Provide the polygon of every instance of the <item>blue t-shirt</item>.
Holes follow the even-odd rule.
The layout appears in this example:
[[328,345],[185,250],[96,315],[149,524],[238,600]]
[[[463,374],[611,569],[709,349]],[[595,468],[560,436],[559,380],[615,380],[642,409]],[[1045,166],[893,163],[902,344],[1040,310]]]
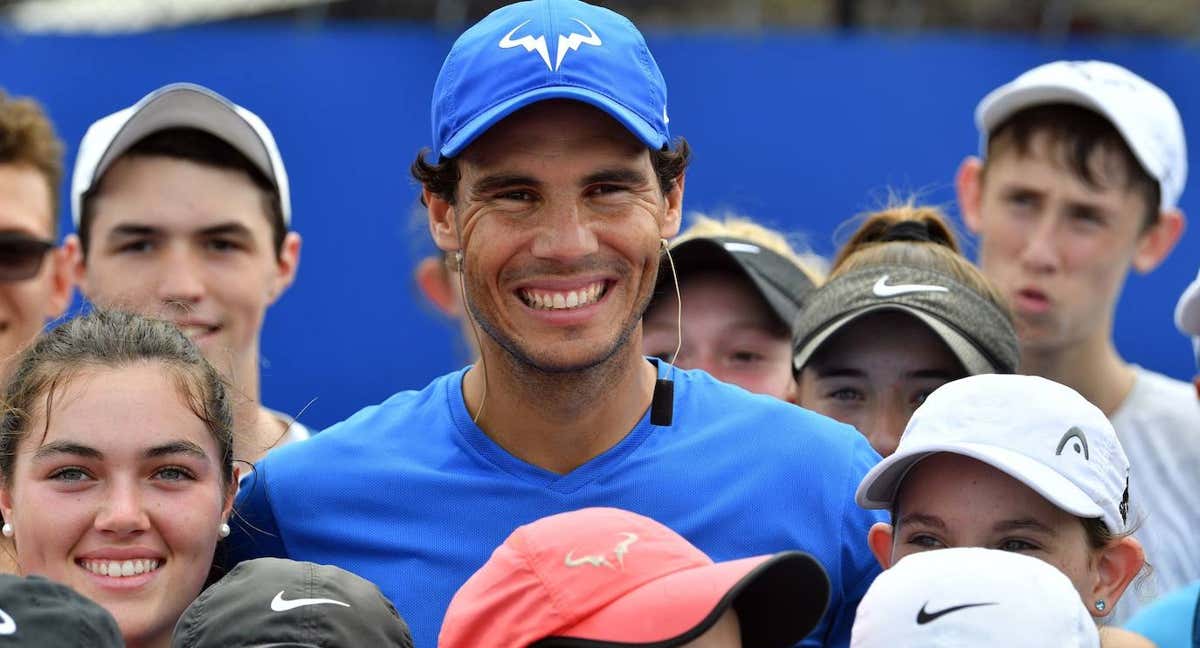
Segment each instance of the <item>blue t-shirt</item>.
[[1170,594],[1139,610],[1135,616],[1126,624],[1125,628],[1148,638],[1160,648],[1200,648],[1200,581],[1197,581]]
[[[417,646],[433,648],[450,598],[516,527],[552,514],[594,506],[620,507],[655,519],[677,531],[716,561],[797,549],[813,554],[825,568],[831,581],[830,610],[804,646],[847,646],[857,604],[880,570],[865,541],[869,527],[886,514],[857,507],[853,496],[860,479],[880,458],[854,429],[803,409],[720,382],[701,371],[674,370],[674,421],[669,427],[652,426],[647,413],[621,442],[570,473],[559,476],[506,453],[472,422],[462,396],[463,370],[436,379],[422,391],[402,392],[301,443],[276,449],[258,464],[254,483],[242,484],[234,533],[227,545],[233,561],[272,556],[337,565],[375,582],[409,623]],[[670,367],[658,362],[660,376]]]

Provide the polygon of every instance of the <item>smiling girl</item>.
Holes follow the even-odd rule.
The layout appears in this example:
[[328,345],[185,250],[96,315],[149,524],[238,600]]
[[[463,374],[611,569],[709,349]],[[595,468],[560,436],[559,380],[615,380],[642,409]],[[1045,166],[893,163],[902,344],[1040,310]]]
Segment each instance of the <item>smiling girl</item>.
[[237,486],[231,458],[232,439],[230,406],[219,378],[194,345],[170,324],[123,313],[98,311],[67,322],[42,337],[23,357],[5,392],[6,409],[0,427],[0,507],[4,515],[3,534],[14,541],[19,572],[40,575],[67,584],[112,612],[129,647],[165,647],[178,617],[203,588],[219,538],[228,534],[227,522]]

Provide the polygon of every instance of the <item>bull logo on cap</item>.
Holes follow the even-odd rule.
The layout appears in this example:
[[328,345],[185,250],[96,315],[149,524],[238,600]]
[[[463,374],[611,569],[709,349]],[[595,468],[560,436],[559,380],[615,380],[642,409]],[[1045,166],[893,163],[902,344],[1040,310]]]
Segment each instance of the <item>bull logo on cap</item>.
[[[586,555],[575,558],[573,549],[564,558],[564,566],[572,568],[588,565],[595,567],[606,567],[610,569],[617,569],[607,558],[607,553]],[[621,532],[622,540],[617,543],[612,552],[622,571],[624,567],[624,556],[628,553],[631,546],[639,540],[638,534],[629,532]]]
[[548,69],[552,71],[557,71],[568,51],[576,51],[583,45],[602,46],[602,41],[591,27],[578,18],[571,18],[577,23],[587,30],[588,34],[574,33],[565,35],[559,34],[555,63],[551,62],[545,35],[534,36],[526,35],[516,39],[512,38],[515,33],[531,21],[527,20],[516,26],[499,41],[498,46],[503,49],[518,47],[524,47],[526,51],[538,53]]

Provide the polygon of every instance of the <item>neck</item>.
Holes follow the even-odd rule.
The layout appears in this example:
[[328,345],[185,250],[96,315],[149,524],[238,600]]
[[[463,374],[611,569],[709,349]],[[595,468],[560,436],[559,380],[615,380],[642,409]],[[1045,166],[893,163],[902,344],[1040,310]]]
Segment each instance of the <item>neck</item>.
[[[468,410],[479,426],[493,441],[518,458],[558,474],[567,474],[612,447],[631,431],[649,407],[657,374],[655,368],[640,355],[640,330],[614,355],[597,366],[574,372],[549,373],[523,364],[488,340],[484,341],[482,360],[468,371],[463,382],[463,391]],[[486,399],[483,393],[486,370]]]
[[1135,375],[1133,370],[1120,356],[1107,335],[1097,335],[1080,343],[1051,349],[1021,347],[1021,373],[1041,376],[1071,387],[1104,412],[1105,416],[1111,416],[1125,400],[1133,386]]
[[126,648],[169,648],[171,644],[171,633],[169,631],[164,635],[160,635],[137,637],[124,637]]
[[233,406],[234,440],[234,459],[254,463],[281,441],[286,432],[286,425],[262,406],[260,400],[260,380],[258,362],[259,352],[257,343],[237,360],[225,376],[227,392]]

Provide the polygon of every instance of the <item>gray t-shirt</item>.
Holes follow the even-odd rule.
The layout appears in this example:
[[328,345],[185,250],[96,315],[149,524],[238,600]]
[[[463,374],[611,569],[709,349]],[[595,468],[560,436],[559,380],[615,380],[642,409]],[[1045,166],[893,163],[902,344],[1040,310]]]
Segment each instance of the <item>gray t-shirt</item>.
[[1134,581],[1113,613],[1112,623],[1123,623],[1142,605],[1200,578],[1200,503],[1196,498],[1200,491],[1200,406],[1194,386],[1136,366],[1136,377],[1132,392],[1110,418],[1131,464],[1130,491],[1131,521],[1142,524],[1133,534],[1144,546],[1147,562],[1154,568],[1147,578]]

